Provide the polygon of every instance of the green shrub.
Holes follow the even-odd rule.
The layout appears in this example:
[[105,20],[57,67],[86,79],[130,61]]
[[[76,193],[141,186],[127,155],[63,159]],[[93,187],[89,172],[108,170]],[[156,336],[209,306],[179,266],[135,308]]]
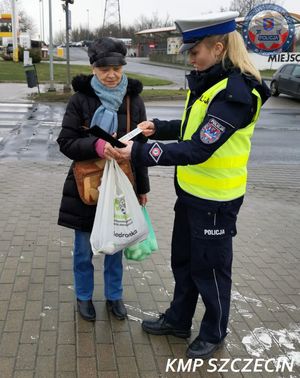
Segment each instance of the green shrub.
[[34,63],[40,63],[41,61],[42,56],[41,53],[41,49],[39,48],[32,48],[34,49],[30,49],[30,57],[32,57],[33,64]]
[[12,61],[13,59],[13,58],[12,54],[2,54],[1,56],[4,61]]
[[[39,48],[33,48],[29,49],[29,55],[32,59],[32,63],[40,63],[42,58],[41,53],[41,49]],[[23,56],[24,50],[24,48],[23,47],[19,47],[19,61],[23,62],[24,54]]]
[[19,46],[18,51],[18,57],[19,61],[23,62],[23,56],[24,48]]

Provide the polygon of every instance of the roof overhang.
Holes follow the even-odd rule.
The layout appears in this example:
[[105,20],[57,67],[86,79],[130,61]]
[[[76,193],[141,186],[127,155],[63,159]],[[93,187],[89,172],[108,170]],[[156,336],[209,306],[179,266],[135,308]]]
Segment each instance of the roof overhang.
[[148,29],[142,30],[138,32],[134,33],[137,35],[141,35],[152,34],[168,32],[176,31],[176,27],[175,25],[173,26],[158,28]]

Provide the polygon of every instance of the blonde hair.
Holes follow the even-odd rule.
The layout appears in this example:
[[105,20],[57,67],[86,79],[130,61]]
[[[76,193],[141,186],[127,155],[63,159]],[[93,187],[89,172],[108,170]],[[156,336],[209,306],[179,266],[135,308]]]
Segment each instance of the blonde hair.
[[260,73],[256,68],[251,61],[243,40],[241,35],[236,31],[234,31],[224,35],[218,35],[206,37],[203,41],[208,48],[212,48],[217,42],[221,42],[224,46],[224,50],[222,54],[222,63],[225,68],[225,60],[229,59],[235,67],[239,68],[243,74],[250,75],[254,76],[261,84],[261,80],[262,81]]

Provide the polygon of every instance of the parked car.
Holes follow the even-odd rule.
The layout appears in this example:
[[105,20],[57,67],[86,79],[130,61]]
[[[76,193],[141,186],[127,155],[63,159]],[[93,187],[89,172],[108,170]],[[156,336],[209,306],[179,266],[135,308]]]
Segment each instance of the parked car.
[[83,42],[83,47],[89,47],[90,45],[93,41],[87,40],[86,40],[81,41]]
[[12,54],[13,52],[13,44],[12,43],[8,43],[6,49],[6,53],[8,54]]
[[300,64],[285,64],[278,69],[273,76],[271,82],[270,87],[272,96],[277,96],[282,93],[282,94],[286,94],[296,98],[300,100]]

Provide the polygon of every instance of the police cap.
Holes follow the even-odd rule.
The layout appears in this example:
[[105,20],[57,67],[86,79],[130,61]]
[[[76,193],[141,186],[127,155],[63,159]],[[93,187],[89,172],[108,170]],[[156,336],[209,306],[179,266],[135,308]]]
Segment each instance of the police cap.
[[204,38],[213,35],[226,34],[235,30],[236,26],[235,18],[240,14],[234,11],[229,11],[227,12],[223,12],[206,14],[202,16],[196,20],[176,20],[175,23],[178,30],[182,33],[183,43],[179,50],[181,53],[192,48]]

